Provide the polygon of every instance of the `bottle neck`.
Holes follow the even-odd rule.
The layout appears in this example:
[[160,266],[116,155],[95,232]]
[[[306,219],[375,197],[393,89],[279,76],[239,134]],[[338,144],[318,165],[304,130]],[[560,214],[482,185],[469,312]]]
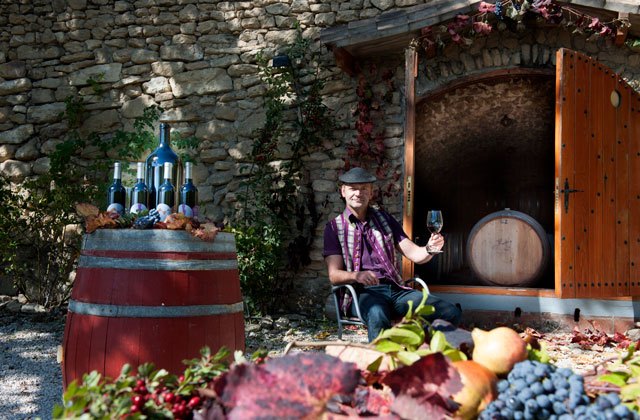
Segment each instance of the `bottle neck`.
[[144,182],[144,163],[140,162],[139,161],[137,165],[137,169],[136,182],[139,183]]
[[113,177],[114,183],[117,183],[121,181],[121,167],[119,163],[116,163],[114,166],[114,173]]
[[167,148],[170,147],[170,127],[169,125],[165,123],[161,123],[160,125],[159,146],[159,147],[163,148]]

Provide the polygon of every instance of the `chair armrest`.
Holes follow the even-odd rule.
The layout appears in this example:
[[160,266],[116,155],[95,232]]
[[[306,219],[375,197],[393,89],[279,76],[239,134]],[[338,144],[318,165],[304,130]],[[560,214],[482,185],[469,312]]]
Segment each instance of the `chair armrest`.
[[406,285],[410,285],[412,283],[416,283],[420,285],[422,289],[426,291],[428,295],[430,293],[429,289],[425,281],[418,277],[414,277],[416,278],[408,279],[405,283]]
[[[341,285],[332,285],[332,291],[336,296],[336,302],[339,302],[339,292],[343,289],[345,289],[345,293],[349,293],[351,296],[353,301],[352,304],[354,307],[358,318],[362,319],[358,303],[358,298],[357,293],[354,287],[350,284],[345,284]],[[337,309],[340,311],[340,308]]]

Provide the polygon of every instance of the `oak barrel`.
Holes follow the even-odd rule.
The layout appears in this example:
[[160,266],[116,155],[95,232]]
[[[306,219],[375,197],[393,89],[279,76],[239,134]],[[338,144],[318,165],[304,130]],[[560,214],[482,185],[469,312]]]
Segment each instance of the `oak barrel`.
[[467,257],[471,270],[482,281],[488,284],[502,286],[532,286],[542,275],[550,258],[550,247],[546,233],[541,225],[534,219],[527,214],[509,209],[505,209],[488,215],[477,222],[472,229],[467,240]]
[[64,388],[75,379],[80,380],[84,373],[96,370],[111,378],[117,377],[124,363],[130,363],[135,370],[138,364],[150,362],[173,373],[182,373],[185,368],[183,360],[199,357],[199,350],[206,345],[215,353],[222,345],[231,350],[244,350],[244,320],[234,235],[220,232],[213,242],[205,242],[184,231],[116,229],[110,230],[103,229],[85,235],[68,309],[63,341],[62,369]]

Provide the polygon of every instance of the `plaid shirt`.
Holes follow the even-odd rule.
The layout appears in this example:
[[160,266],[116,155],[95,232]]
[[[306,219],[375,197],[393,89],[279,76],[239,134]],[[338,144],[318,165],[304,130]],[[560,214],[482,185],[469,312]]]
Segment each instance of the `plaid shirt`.
[[[400,287],[405,288],[397,263],[395,245],[407,237],[399,223],[387,213],[381,210],[369,208],[365,221],[361,221],[348,209],[325,225],[324,242],[324,256],[333,255],[342,255],[346,271],[352,272],[372,270],[381,279],[386,279],[395,283]],[[346,313],[351,302],[348,295],[342,297],[341,309]]]

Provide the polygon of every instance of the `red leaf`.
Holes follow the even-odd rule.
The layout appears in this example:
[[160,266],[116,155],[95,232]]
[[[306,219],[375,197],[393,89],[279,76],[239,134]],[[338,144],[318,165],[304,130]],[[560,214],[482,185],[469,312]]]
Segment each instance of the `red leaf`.
[[435,353],[424,357],[410,366],[402,367],[391,372],[383,379],[383,383],[389,386],[396,397],[392,404],[392,411],[405,419],[444,418],[451,415],[457,410],[458,406],[450,397],[462,389],[462,385],[460,376],[455,368],[442,353]]
[[379,416],[391,414],[391,405],[393,401],[393,396],[387,387],[381,390],[370,387],[359,387],[355,393],[355,407],[359,415],[374,415]]
[[318,418],[325,410],[327,404],[333,396],[352,393],[358,382],[360,375],[354,364],[341,362],[340,360],[322,353],[306,353],[270,359],[260,365],[243,364],[234,367],[226,376],[223,391],[217,390],[223,404],[227,410],[229,419],[276,418]]

